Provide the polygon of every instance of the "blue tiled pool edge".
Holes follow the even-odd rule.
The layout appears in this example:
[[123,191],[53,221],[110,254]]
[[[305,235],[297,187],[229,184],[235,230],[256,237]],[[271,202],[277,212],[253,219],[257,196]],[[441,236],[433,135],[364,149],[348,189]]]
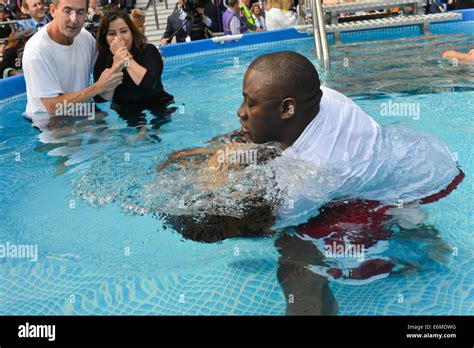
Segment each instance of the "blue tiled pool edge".
[[[170,57],[201,52],[220,50],[271,42],[277,42],[287,40],[307,38],[312,35],[297,32],[294,28],[264,32],[254,33],[251,35],[244,35],[238,42],[227,42],[224,44],[215,43],[210,39],[161,47],[164,57]],[[13,96],[26,92],[26,87],[23,75],[19,75],[5,79],[0,79],[0,101]],[[474,21],[474,9],[458,10],[453,12],[462,13],[462,21]],[[397,30],[401,28],[414,27],[412,26],[393,27],[388,29]],[[359,36],[363,39],[368,31],[362,31]],[[387,29],[386,28],[369,30],[375,32]],[[329,42],[332,43],[332,34],[328,34]],[[358,32],[347,32],[351,35],[357,35]],[[449,21],[453,23],[458,21]]]

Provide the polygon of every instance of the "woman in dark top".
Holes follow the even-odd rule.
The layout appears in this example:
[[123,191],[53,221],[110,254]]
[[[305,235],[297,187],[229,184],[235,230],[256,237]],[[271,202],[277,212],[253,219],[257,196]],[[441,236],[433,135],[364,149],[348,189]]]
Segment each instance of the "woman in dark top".
[[149,110],[157,119],[151,121],[156,129],[162,124],[169,121],[169,117],[174,108],[165,108],[174,101],[172,96],[164,91],[161,79],[163,68],[163,61],[157,48],[153,45],[147,43],[144,35],[140,33],[127,14],[122,11],[112,11],[102,18],[97,36],[97,42],[99,55],[94,68],[94,78],[96,82],[103,71],[125,61],[124,76],[122,84],[113,90],[107,91],[95,98],[97,102],[112,100],[112,107],[122,118],[126,120],[129,126],[142,126],[146,124],[145,108]]

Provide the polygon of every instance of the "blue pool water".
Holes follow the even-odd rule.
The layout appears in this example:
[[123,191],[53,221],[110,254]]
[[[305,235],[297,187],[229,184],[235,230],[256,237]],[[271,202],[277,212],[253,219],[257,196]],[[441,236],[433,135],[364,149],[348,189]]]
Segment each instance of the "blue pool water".
[[[42,134],[20,115],[27,105],[24,94],[0,103],[0,206],[1,212],[0,243],[38,245],[38,261],[10,258],[0,260],[0,314],[154,314],[173,315],[190,314],[284,315],[287,303],[277,280],[279,254],[275,246],[276,236],[252,239],[235,239],[213,244],[202,244],[184,239],[151,215],[140,215],[130,207],[143,187],[155,178],[154,167],[171,151],[203,144],[213,136],[239,128],[236,111],[240,104],[243,74],[252,60],[260,54],[282,50],[293,50],[305,55],[316,63],[311,39],[300,39],[286,42],[256,45],[233,50],[175,57],[166,60],[163,83],[167,91],[175,96],[177,110],[168,124],[141,136],[105,104],[100,107],[109,114],[102,122],[85,122],[72,130],[50,131]],[[332,46],[331,55],[333,71],[321,77],[325,84],[354,98],[361,107],[381,124],[397,124],[403,127],[430,132],[441,138],[455,155],[466,176],[462,184],[446,198],[424,207],[429,216],[425,224],[434,226],[439,237],[396,234],[381,246],[380,255],[397,259],[402,264],[409,264],[411,272],[395,273],[385,278],[365,284],[329,283],[342,315],[403,315],[474,314],[474,246],[471,195],[473,182],[474,162],[472,151],[474,127],[474,65],[454,65],[440,58],[443,51],[450,49],[467,51],[474,48],[474,22],[439,24],[431,29],[434,35],[426,37],[411,35],[390,41],[360,42]],[[397,103],[412,102],[420,104],[420,117],[385,117],[380,114],[380,104],[389,100]],[[77,196],[82,177],[95,175],[94,207]]]

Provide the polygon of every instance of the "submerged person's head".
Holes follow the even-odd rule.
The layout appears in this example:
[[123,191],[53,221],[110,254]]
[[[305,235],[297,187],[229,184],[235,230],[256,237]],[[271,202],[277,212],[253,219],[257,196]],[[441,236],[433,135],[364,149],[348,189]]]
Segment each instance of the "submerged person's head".
[[123,11],[116,10],[109,13],[102,18],[100,24],[97,36],[97,44],[100,52],[105,52],[110,53],[110,46],[113,40],[118,37],[126,47],[129,52],[140,52],[146,45],[146,37],[140,32],[132,21],[128,14]]
[[89,3],[89,0],[53,0],[49,7],[53,20],[50,27],[51,32],[47,32],[52,35],[53,40],[61,44],[67,45],[72,44],[73,40],[81,31],[85,22]]
[[243,87],[244,100],[237,112],[244,131],[248,133],[253,142],[262,143],[273,141],[282,142],[289,146],[294,142],[319,111],[319,105],[322,95],[318,73],[312,63],[306,57],[294,52],[277,52],[260,56],[252,62],[244,76]]

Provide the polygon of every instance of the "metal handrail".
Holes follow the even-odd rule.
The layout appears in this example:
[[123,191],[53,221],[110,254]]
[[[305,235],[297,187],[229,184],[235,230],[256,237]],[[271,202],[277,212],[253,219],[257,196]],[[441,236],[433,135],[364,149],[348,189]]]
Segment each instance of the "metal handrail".
[[322,50],[322,58],[323,68],[326,72],[330,70],[330,61],[328,44],[327,40],[326,29],[325,18],[324,13],[322,9],[322,0],[316,0],[316,8],[318,24],[321,41],[320,39]]
[[318,28],[317,14],[315,10],[316,8],[316,3],[315,5],[316,0],[310,0],[310,4],[312,13],[312,21],[313,33],[316,56],[317,59],[320,60],[322,59],[322,50],[321,39],[320,34]]
[[153,4],[154,16],[157,29],[160,29],[159,25],[158,12],[157,14],[156,0],[151,0]]
[[325,19],[323,10],[321,0],[310,0],[312,15],[313,34],[315,41],[315,47],[316,51],[317,59],[320,60],[324,71],[326,72],[330,70],[330,61],[329,50],[327,40]]
[[16,24],[20,21],[22,20],[9,20],[11,21],[6,21],[0,22],[0,24]]

